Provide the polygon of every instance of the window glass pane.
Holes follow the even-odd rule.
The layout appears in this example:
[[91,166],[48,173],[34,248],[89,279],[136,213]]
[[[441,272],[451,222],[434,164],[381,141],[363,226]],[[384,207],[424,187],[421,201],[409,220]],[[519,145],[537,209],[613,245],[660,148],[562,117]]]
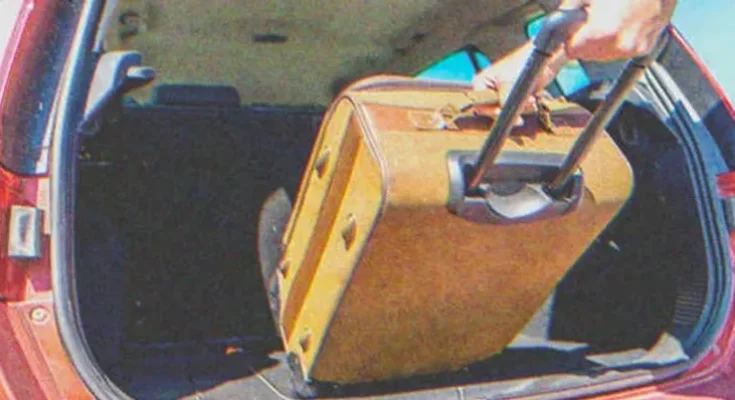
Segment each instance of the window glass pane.
[[[418,78],[451,81],[471,82],[476,73],[474,66],[467,51],[461,51],[452,54],[437,62],[415,76]],[[483,56],[484,60],[487,61],[487,58]]]
[[477,53],[474,53],[480,69],[484,69],[490,65],[490,61],[484,54],[480,52],[475,52]]

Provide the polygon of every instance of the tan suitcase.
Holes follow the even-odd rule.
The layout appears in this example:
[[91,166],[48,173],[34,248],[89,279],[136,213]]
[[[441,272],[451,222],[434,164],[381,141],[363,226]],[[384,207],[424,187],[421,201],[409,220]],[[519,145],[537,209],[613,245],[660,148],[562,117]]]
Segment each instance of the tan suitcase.
[[[338,97],[327,112],[282,240],[284,250],[278,269],[279,324],[283,341],[304,379],[342,383],[364,382],[455,370],[501,351],[523,328],[565,274],[628,200],[634,183],[628,161],[605,132],[596,128],[605,125],[642,67],[637,64],[627,70],[615,91],[578,142],[591,114],[576,104],[552,101],[543,124],[536,115],[524,116],[525,123],[508,135],[507,123],[518,115],[508,103],[487,141],[491,120],[476,115],[484,107],[499,107],[492,93],[471,92],[467,86],[392,77],[376,77],[357,83]],[[516,86],[510,97],[514,103],[527,94]],[[559,181],[559,172],[565,168],[570,171]],[[523,73],[532,76],[536,72],[530,67]],[[484,156],[476,165],[478,151]],[[493,142],[503,146],[493,150]]]

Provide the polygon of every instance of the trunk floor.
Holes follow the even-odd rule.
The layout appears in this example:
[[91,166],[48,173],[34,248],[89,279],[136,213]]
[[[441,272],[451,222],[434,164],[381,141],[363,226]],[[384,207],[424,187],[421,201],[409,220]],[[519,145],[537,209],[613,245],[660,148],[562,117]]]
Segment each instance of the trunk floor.
[[[277,349],[278,344],[248,340],[235,343],[177,345],[170,348],[154,347],[129,348],[121,382],[136,399],[171,399],[178,398],[201,399],[266,399],[293,398],[290,380],[291,374],[285,360],[285,354]],[[522,335],[506,351],[484,362],[473,365],[456,373],[426,376],[396,381],[327,388],[320,396],[324,398],[360,397],[364,396],[408,399],[456,399],[458,387],[495,380],[525,377],[536,375],[577,371],[601,366],[585,358],[588,345],[541,340]]]

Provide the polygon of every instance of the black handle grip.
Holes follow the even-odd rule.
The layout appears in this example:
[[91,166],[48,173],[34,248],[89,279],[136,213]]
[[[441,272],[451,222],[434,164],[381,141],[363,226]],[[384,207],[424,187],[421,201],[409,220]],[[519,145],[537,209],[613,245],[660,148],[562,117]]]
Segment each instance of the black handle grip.
[[544,52],[550,55],[560,48],[581,26],[587,19],[587,13],[585,9],[581,8],[572,10],[558,10],[550,14],[546,19],[541,29],[533,41],[534,48],[538,51]]

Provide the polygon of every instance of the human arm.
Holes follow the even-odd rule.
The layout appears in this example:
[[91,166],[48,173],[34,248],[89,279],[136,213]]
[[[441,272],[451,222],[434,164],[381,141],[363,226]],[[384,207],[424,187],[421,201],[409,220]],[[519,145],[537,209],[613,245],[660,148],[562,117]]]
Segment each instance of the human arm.
[[[576,58],[593,61],[608,61],[628,58],[649,53],[655,45],[658,38],[669,22],[676,4],[676,0],[564,0],[559,9],[576,9],[582,7],[586,9],[588,16],[587,20],[579,29],[552,58],[539,77],[534,92],[545,87],[553,79],[569,58]],[[532,43],[528,42],[479,73],[472,82],[475,89],[494,88],[499,90],[514,82],[533,48]]]

